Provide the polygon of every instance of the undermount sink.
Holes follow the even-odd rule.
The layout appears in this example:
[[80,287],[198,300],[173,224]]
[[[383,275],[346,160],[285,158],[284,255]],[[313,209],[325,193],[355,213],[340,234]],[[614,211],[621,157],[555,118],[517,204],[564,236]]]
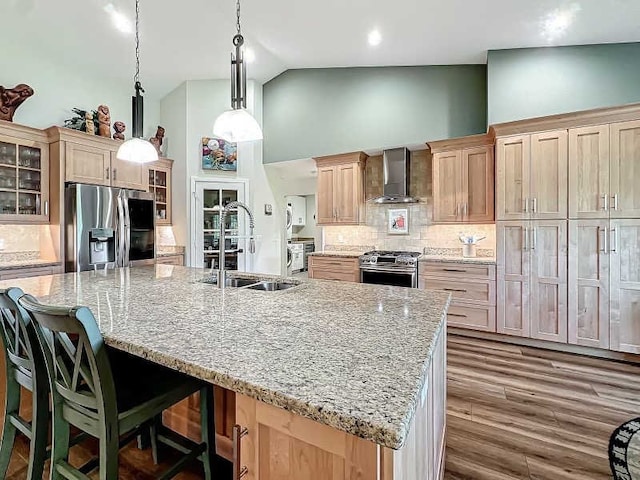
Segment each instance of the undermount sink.
[[275,281],[261,281],[253,285],[250,285],[246,288],[249,289],[263,291],[272,291],[285,290],[294,287],[298,285],[297,283],[281,282]]
[[[245,287],[249,285],[255,284],[260,280],[254,279],[243,278],[233,277],[227,277],[225,280],[225,287]],[[213,276],[201,280],[201,282],[206,283],[213,284],[217,284],[217,277]]]

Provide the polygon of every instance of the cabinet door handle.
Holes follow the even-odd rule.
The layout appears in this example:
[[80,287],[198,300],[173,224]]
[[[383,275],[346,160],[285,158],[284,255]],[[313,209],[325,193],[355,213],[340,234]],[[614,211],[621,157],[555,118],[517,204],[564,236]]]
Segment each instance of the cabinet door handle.
[[599,232],[602,233],[600,250],[599,251],[606,254],[607,252],[607,236],[608,238],[607,231],[607,227],[601,228],[603,227],[598,227]]
[[44,215],[47,216],[49,215],[49,202],[47,201],[45,201],[44,208]]
[[248,473],[248,468],[241,465],[241,438],[248,434],[248,429],[236,424],[233,428],[233,480],[239,480],[243,477]]
[[537,239],[537,230],[534,226],[534,228],[532,228],[531,243],[530,248],[531,250],[535,250],[536,249]]
[[610,232],[612,235],[612,243],[609,250],[612,254],[617,252],[617,230],[616,228],[612,228],[611,227]]
[[110,178],[110,168],[106,168],[106,179],[109,180]]
[[524,201],[524,213],[528,213],[529,205],[529,198],[525,198]]
[[468,203],[465,202],[463,205],[463,215],[465,218],[468,214]]
[[468,271],[464,269],[447,268],[443,268],[442,270],[448,272],[460,272],[464,273]]
[[523,251],[527,251],[528,250],[529,240],[529,233],[528,228],[523,228],[524,234]]
[[613,195],[613,209],[617,211],[618,209],[618,195],[617,193]]
[[448,313],[447,315],[449,316],[456,317],[467,318],[467,315],[463,314]]
[[117,170],[115,167],[113,170],[113,179],[114,181],[117,180]]
[[532,200],[532,212],[535,213],[537,212],[537,197],[534,197]]
[[467,292],[467,290],[465,289],[446,288],[445,288],[443,288],[444,291],[455,292]]
[[607,211],[608,209],[608,200],[609,196],[606,194],[601,195],[601,197],[603,200],[603,204],[602,209],[603,211]]

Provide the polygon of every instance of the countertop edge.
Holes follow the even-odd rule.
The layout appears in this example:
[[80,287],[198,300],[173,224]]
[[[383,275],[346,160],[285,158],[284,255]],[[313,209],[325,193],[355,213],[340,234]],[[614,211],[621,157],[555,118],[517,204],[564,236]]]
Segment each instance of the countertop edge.
[[496,265],[496,257],[459,257],[431,255],[423,255],[418,262],[451,263],[469,264],[482,265]]

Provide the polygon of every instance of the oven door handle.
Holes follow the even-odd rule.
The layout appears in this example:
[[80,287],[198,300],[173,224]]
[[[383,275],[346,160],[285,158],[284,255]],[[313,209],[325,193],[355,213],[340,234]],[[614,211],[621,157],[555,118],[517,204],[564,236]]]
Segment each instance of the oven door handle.
[[375,273],[376,272],[394,273],[403,274],[415,274],[416,270],[414,269],[401,269],[393,268],[375,267],[373,268],[360,266],[360,270],[363,271]]

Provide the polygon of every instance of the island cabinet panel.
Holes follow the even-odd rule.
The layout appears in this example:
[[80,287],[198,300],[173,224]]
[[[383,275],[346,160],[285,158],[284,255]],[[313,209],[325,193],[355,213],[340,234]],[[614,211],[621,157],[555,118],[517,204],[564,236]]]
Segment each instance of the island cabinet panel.
[[274,406],[269,405],[240,394],[236,399],[236,418],[240,429],[246,428],[246,434],[238,439],[236,447],[236,471],[247,470],[242,479],[250,480],[441,480],[444,476],[446,397],[446,326],[443,326],[433,352],[427,380],[404,444],[399,450],[393,450]]
[[340,281],[355,282],[360,282],[360,275],[358,258],[343,257],[337,256],[312,256],[309,257],[309,278]]

